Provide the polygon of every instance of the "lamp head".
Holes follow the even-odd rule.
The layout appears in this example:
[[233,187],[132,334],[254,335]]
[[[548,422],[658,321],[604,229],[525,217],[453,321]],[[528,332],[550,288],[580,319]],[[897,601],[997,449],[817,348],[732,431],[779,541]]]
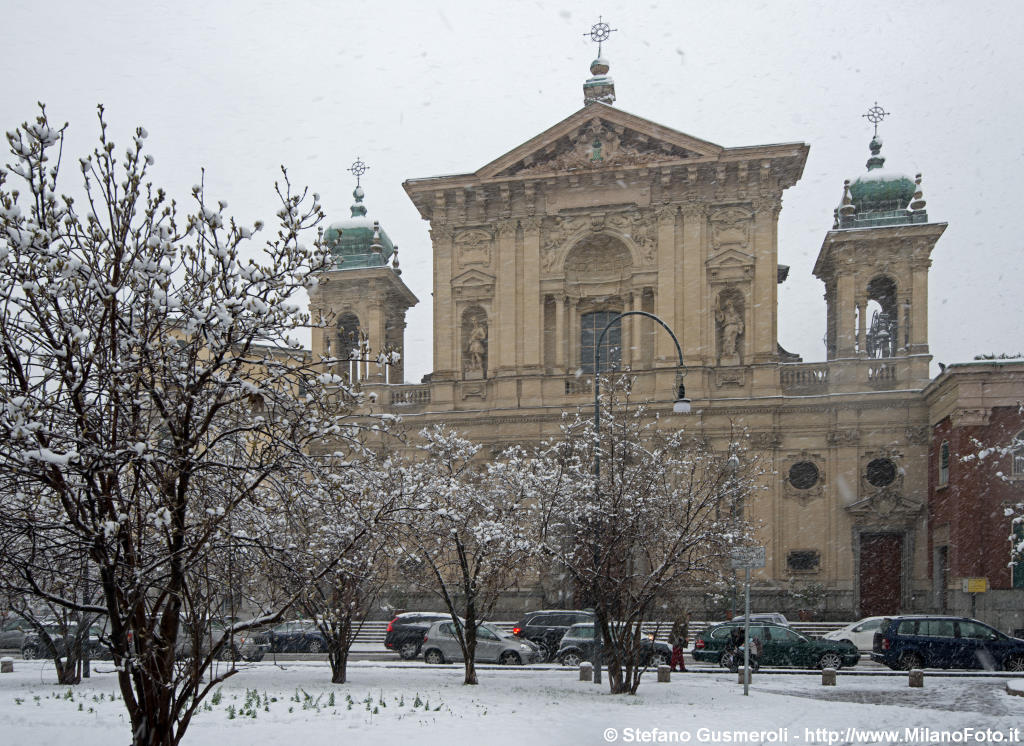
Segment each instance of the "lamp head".
[[691,403],[690,399],[686,398],[685,387],[682,381],[680,380],[676,399],[673,406],[673,412],[679,414],[691,413]]

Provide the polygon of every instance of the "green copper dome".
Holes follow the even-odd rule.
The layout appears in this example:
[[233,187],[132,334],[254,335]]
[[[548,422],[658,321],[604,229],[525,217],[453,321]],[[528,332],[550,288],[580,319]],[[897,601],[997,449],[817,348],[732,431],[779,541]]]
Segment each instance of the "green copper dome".
[[323,240],[336,260],[336,269],[351,269],[380,266],[385,266],[395,251],[394,245],[378,222],[366,217],[366,207],[362,203],[365,193],[361,187],[357,186],[353,193],[356,202],[351,206],[351,218],[331,223],[324,232]]
[[870,144],[872,156],[867,163],[868,173],[857,178],[850,186],[850,193],[854,203],[859,208],[870,208],[884,202],[888,209],[899,208],[904,210],[913,197],[916,187],[914,180],[908,176],[888,171],[883,168],[885,160],[880,154],[882,142],[876,135]]
[[924,208],[925,202],[920,196],[920,181],[903,174],[884,169],[885,158],[880,155],[882,141],[876,134],[869,146],[872,155],[867,162],[867,172],[852,182],[846,182],[843,200],[836,212],[837,228],[853,228],[928,222]]

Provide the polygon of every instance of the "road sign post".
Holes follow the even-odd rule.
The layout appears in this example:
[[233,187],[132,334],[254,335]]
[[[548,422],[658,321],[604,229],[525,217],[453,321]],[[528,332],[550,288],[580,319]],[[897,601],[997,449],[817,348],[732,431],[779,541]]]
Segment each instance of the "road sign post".
[[750,568],[760,568],[765,566],[765,547],[760,546],[752,547],[738,547],[733,549],[730,554],[730,564],[733,569],[745,569],[745,585],[744,596],[745,600],[744,621],[744,651],[743,674],[744,696],[749,696],[749,682],[750,678],[749,661],[750,646],[749,642],[750,610]]

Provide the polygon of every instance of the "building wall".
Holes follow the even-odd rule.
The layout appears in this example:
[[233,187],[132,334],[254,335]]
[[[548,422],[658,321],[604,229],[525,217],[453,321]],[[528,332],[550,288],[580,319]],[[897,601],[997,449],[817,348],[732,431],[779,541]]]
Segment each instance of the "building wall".
[[[513,443],[534,444],[557,433],[564,411],[592,412],[593,382],[579,353],[583,314],[594,311],[655,313],[676,332],[686,366],[685,385],[694,407],[690,415],[671,414],[679,369],[672,339],[651,320],[633,315],[622,320],[620,357],[636,378],[634,397],[647,402],[663,428],[679,428],[724,450],[735,433],[744,433],[769,472],[748,506],[767,554],[767,567],[754,573],[756,610],[792,610],[813,595],[818,615],[845,619],[868,612],[875,584],[889,585],[899,611],[924,610],[933,602],[928,533],[929,409],[922,391],[928,380],[926,308],[928,258],[944,224],[829,232],[816,269],[830,294],[829,325],[843,340],[826,362],[794,362],[777,344],[777,225],[783,192],[799,179],[808,150],[802,143],[726,149],[599,104],[585,108],[474,173],[407,181],[404,187],[429,225],[434,257],[434,370],[428,383],[403,387],[368,383],[377,405],[402,414],[411,432],[441,421],[496,452]],[[907,332],[891,358],[869,358],[863,323],[869,282],[881,273],[898,279],[898,303]],[[811,463],[818,477],[808,486],[794,485],[790,476]],[[791,567],[793,553],[817,553],[815,566]],[[870,465],[884,462],[891,467],[891,479],[876,480]],[[880,544],[890,547],[883,568],[873,567]],[[702,589],[694,589],[694,603],[702,603]]]

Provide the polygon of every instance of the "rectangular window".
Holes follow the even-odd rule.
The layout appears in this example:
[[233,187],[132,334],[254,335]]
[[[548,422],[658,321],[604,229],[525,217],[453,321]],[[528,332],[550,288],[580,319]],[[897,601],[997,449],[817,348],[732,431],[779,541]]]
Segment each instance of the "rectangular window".
[[944,486],[948,484],[949,476],[949,468],[950,456],[949,443],[944,441],[940,446],[939,473],[939,486]]
[[788,569],[792,572],[816,572],[820,566],[820,553],[816,550],[796,550],[788,552],[787,559],[787,563]]
[[595,348],[602,333],[608,327],[601,342],[599,358],[600,372],[619,369],[621,361],[621,318],[612,322],[620,313],[613,311],[601,311],[584,314],[581,319],[580,367],[584,373],[594,373]]

